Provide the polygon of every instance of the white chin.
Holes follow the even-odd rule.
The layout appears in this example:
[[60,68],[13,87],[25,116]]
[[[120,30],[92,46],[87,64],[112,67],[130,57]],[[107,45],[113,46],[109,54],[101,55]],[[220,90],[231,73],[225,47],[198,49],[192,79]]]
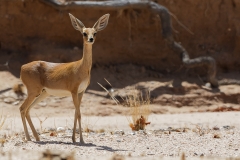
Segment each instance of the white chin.
[[92,42],[88,41],[85,43],[89,44],[93,44],[94,42],[95,41]]

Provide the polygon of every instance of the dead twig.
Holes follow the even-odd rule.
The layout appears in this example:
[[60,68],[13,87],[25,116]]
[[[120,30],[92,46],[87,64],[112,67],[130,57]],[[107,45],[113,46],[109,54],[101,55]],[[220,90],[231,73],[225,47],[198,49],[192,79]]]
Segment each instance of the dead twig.
[[47,117],[44,118],[46,119],[41,120],[39,116],[35,113],[35,114],[38,119],[40,124],[41,132],[43,131],[42,125],[44,121],[45,121],[49,118]]

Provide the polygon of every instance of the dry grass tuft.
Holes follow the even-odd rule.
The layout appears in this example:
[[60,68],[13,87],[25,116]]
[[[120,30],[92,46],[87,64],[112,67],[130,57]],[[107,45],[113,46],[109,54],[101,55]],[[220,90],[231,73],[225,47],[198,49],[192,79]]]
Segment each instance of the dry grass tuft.
[[145,97],[144,99],[143,97],[143,93],[140,91],[136,90],[129,96],[127,96],[126,101],[126,106],[130,108],[130,113],[132,118],[131,118],[129,126],[130,126],[132,130],[136,131],[145,129],[146,125],[150,124],[150,122],[148,122],[148,117],[150,113],[149,104],[150,106],[150,92],[148,91],[146,92]]
[[5,116],[1,115],[0,118],[0,128],[1,130],[6,120],[7,116]]
[[[144,92],[136,89],[133,89],[129,95],[125,98],[121,97],[124,102],[123,105],[130,108],[130,111],[131,119],[128,119],[129,123],[129,125],[133,131],[144,130],[146,126],[150,124],[150,122],[148,122],[148,117],[150,113],[149,104],[150,106],[150,93],[148,90]],[[104,86],[99,83],[98,83],[111,97],[114,100],[117,105],[120,104],[116,97],[114,97]],[[106,82],[111,86],[110,82],[105,79]]]
[[94,132],[95,131],[89,128],[90,127],[85,127],[83,130],[83,132],[90,133],[90,132]]
[[42,134],[43,130],[43,125],[42,127],[43,122],[47,120],[48,118],[49,117],[45,117],[45,119],[41,120],[43,119],[39,119],[41,118],[36,114],[35,114],[39,121],[41,132]]
[[87,137],[89,134],[90,133],[97,133],[104,132],[104,129],[100,130],[96,130],[94,129],[96,124],[97,123],[99,119],[94,120],[96,121],[91,121],[87,115],[86,117],[82,119],[83,132],[87,133]]
[[5,141],[6,143],[6,138],[7,138],[6,134],[2,136],[1,135],[0,141],[1,147],[4,147]]
[[196,133],[200,136],[204,136],[206,134],[210,133],[211,130],[208,128],[203,128],[203,126],[197,125],[195,126],[197,127],[191,130]]
[[[0,119],[0,131],[5,123],[7,116],[3,116],[3,114],[1,114]],[[1,147],[4,147],[5,141],[6,143],[6,138],[7,138],[6,134],[2,135],[1,134],[0,141]]]

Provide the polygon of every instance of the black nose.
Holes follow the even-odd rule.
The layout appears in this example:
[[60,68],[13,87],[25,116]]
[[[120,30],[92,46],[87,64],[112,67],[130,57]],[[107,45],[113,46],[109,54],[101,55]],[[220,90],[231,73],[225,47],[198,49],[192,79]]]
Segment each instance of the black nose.
[[93,38],[90,38],[89,41],[92,42],[93,42]]

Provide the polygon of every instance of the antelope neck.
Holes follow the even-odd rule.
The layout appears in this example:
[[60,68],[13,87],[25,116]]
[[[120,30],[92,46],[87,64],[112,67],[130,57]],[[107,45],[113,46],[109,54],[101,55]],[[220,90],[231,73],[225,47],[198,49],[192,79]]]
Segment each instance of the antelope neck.
[[82,66],[86,67],[91,68],[92,64],[92,44],[88,44],[84,42],[83,51],[83,59],[82,57],[83,61],[82,62]]

